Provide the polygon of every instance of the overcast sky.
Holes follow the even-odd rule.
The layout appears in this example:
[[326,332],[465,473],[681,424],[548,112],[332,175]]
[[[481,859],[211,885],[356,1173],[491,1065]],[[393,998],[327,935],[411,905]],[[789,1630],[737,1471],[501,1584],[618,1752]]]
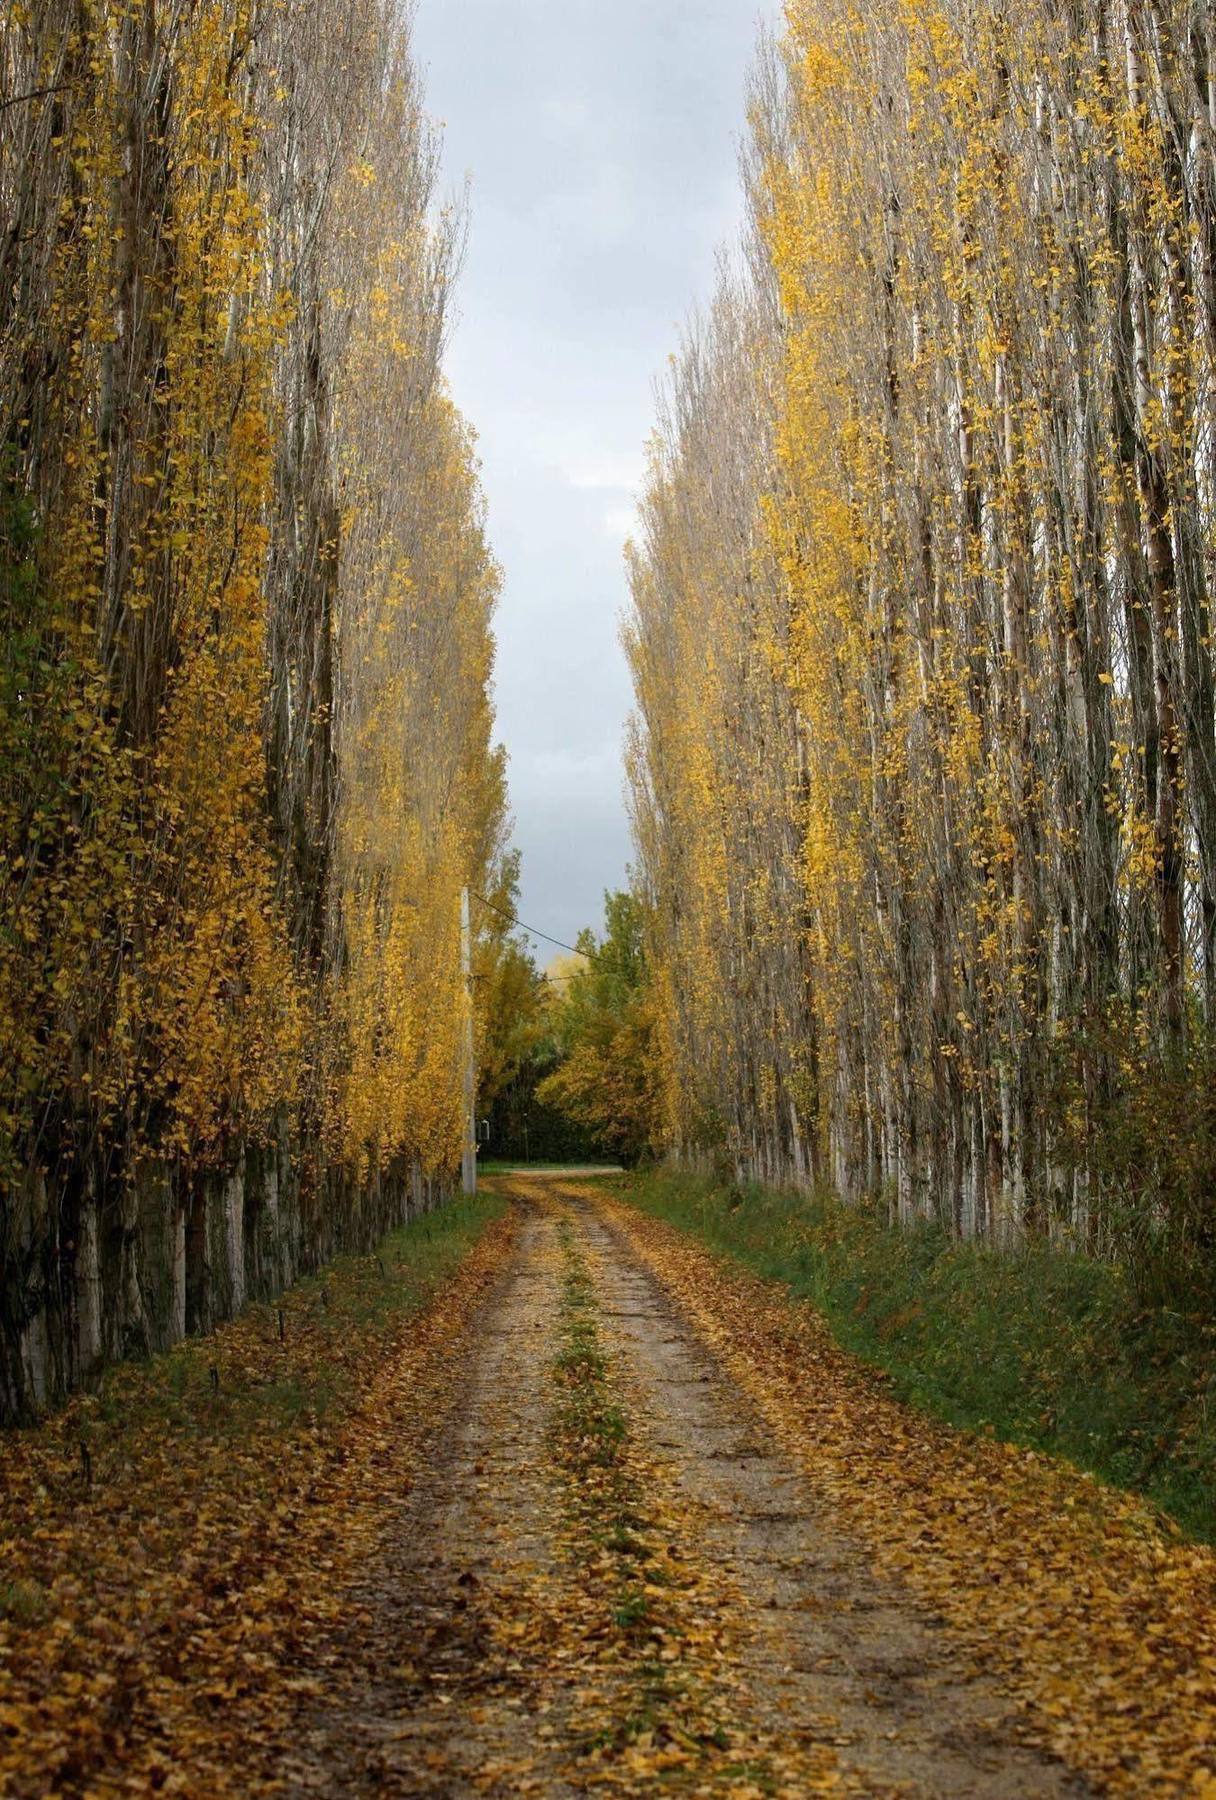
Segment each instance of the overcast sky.
[[431,113],[444,127],[447,190],[472,180],[471,232],[448,365],[455,398],[478,432],[492,543],[505,572],[496,681],[498,733],[508,749],[516,842],[523,853],[522,918],[565,939],[601,920],[603,890],[623,885],[630,854],[620,747],[631,691],[616,632],[626,593],[621,554],[653,416],[653,386],[691,305],[711,290],[716,247],[734,234],[740,208],[735,156],[744,124],[744,86],[761,19],[775,15],[775,0],[419,0],[414,38]]

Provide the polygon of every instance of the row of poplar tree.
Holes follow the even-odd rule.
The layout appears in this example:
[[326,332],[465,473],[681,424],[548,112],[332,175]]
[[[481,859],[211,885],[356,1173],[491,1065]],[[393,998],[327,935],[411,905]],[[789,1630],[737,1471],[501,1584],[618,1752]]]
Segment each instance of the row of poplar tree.
[[1123,1232],[1145,1258],[1210,1258],[1216,1238],[1216,650],[1211,623],[1216,551],[1216,14],[1206,0],[790,0],[783,40],[764,49],[752,84],[745,240],[667,383],[632,564],[633,608],[626,632],[639,704],[630,762],[658,1041],[666,1076],[665,1140],[691,1153],[723,1152],[744,1172],[888,1195],[900,1218],[930,1217],[998,1240],[1053,1223],[1094,1244]]
[[[492,891],[503,872],[504,780],[488,698],[497,571],[487,546],[469,433],[445,391],[440,362],[462,219],[436,203],[437,143],[423,113],[400,0],[9,0],[0,24],[0,1411],[17,1412],[105,1359],[202,1326],[340,1245],[359,1243],[444,1184],[460,1156],[463,1010],[460,888]],[[481,932],[476,950],[489,991],[495,944]]]

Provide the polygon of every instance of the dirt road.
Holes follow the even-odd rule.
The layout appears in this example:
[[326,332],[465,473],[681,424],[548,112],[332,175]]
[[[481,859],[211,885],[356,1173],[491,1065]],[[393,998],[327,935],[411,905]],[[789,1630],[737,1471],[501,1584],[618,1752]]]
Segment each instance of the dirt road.
[[763,1795],[1054,1796],[1090,1791],[1029,1737],[1016,1709],[947,1629],[899,1584],[874,1573],[857,1542],[835,1526],[800,1470],[777,1446],[754,1404],[641,1259],[613,1211],[561,1178],[511,1183],[526,1213],[512,1263],[469,1340],[463,1398],[356,1596],[350,1642],[328,1651],[324,1699],[301,1708],[290,1761],[278,1771],[289,1792],[312,1795],[563,1796],[589,1792]]

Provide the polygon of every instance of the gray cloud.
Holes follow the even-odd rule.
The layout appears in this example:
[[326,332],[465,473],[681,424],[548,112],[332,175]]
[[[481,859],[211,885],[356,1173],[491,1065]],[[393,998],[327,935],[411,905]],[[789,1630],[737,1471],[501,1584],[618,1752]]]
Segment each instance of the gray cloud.
[[492,542],[505,571],[496,686],[499,732],[509,752],[517,842],[524,854],[522,916],[564,939],[600,919],[602,891],[622,883],[630,853],[619,750],[631,692],[616,633],[626,594],[621,555],[653,413],[653,387],[691,303],[710,289],[715,251],[738,221],[736,146],[743,123],[744,85],[760,18],[776,16],[776,0],[757,11],[756,0],[420,0],[414,33],[431,112],[444,123],[448,186],[472,178],[472,229],[449,360],[454,395],[478,431]]

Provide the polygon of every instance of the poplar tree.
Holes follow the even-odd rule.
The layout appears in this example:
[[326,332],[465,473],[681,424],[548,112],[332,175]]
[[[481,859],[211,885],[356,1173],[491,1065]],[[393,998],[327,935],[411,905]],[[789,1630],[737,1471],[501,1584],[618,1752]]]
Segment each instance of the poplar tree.
[[[747,279],[722,297],[710,339],[696,333],[675,368],[635,559],[629,642],[640,702],[633,774],[643,884],[655,907],[655,982],[662,1006],[671,1143],[707,1146],[742,1172],[825,1177],[846,1195],[887,1194],[894,1213],[1008,1240],[1047,1227],[1099,1247],[1127,1234],[1182,1270],[1209,1256],[1213,1238],[1206,1119],[1216,987],[1212,574],[1216,63],[1210,9],[1191,0],[879,4],[792,0],[782,41],[766,52],[752,90]],[[781,828],[762,844],[744,823],[767,792]],[[777,939],[783,945],[779,1008],[766,1002]]]
[[[464,1134],[459,1066],[467,999],[459,967],[459,891],[495,882],[505,847],[505,784],[488,700],[498,571],[487,545],[472,436],[444,388],[441,352],[464,220],[437,198],[438,141],[425,115],[409,45],[409,8],[387,0],[338,5],[258,0],[13,0],[0,19],[0,926],[0,1411],[17,1412],[111,1356],[204,1325],[340,1245],[365,1243],[408,1204],[449,1184]],[[478,955],[493,974],[503,935],[481,928]]]

